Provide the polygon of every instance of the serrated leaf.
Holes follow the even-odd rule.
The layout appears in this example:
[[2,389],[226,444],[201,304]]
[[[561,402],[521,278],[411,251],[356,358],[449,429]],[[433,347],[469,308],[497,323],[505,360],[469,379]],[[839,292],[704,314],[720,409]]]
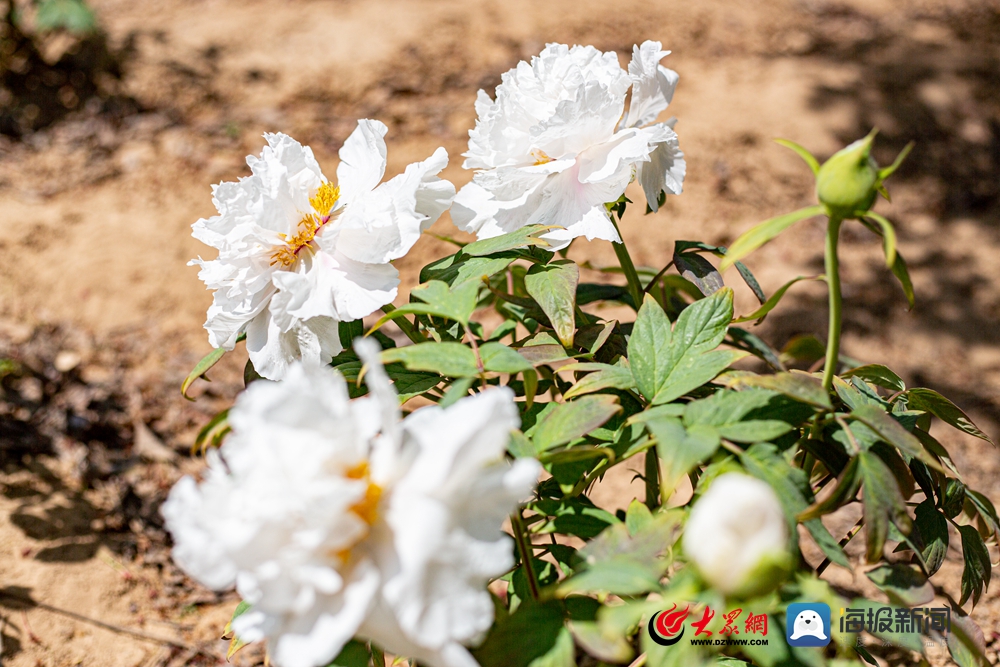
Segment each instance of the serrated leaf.
[[478,301],[479,284],[471,281],[451,286],[441,281],[433,280],[413,289],[411,295],[422,300],[408,303],[392,310],[379,318],[371,328],[369,334],[373,333],[388,321],[410,314],[429,315],[453,320],[467,326]]
[[906,391],[904,395],[910,409],[926,411],[952,426],[964,432],[994,444],[991,438],[978,428],[964,411],[959,408],[952,402],[934,390],[923,388],[914,388]]
[[576,328],[575,319],[575,300],[577,287],[579,280],[579,270],[575,262],[568,260],[558,260],[545,265],[536,264],[531,267],[525,276],[525,287],[528,293],[538,304],[548,318],[562,345],[566,347],[572,346]]
[[866,572],[866,576],[881,590],[888,596],[890,603],[901,606],[910,607],[922,605],[934,600],[934,588],[920,570],[908,565],[899,563],[883,564]]
[[464,344],[453,342],[425,342],[404,347],[382,350],[381,359],[384,364],[400,362],[409,370],[434,372],[451,378],[477,376],[479,372],[473,351]]
[[[623,366],[604,364],[587,364],[595,370],[579,380],[568,390],[564,393],[564,397],[568,400],[572,398],[610,388],[622,390],[635,389],[636,383],[629,368]],[[561,369],[570,371],[579,369],[579,365],[569,365]]]
[[745,353],[715,349],[723,339],[732,316],[732,289],[724,288],[715,294],[694,303],[681,313],[673,330],[665,313],[656,301],[648,295],[639,311],[628,345],[628,357],[633,376],[641,393],[653,404],[667,403],[708,382]]
[[736,387],[755,387],[773,390],[797,401],[811,405],[818,408],[832,409],[832,405],[829,395],[818,379],[804,373],[794,373],[790,372],[771,375],[743,376],[736,379],[731,386]]
[[597,396],[586,396],[573,401],[558,405],[531,428],[527,434],[535,444],[537,452],[541,453],[581,437],[602,425],[622,409],[616,396],[599,395]]
[[789,281],[783,285],[768,299],[756,310],[747,315],[739,317],[733,320],[733,323],[740,323],[752,321],[759,323],[776,307],[789,288],[798,282],[805,280],[823,280],[823,276],[800,276]]
[[989,553],[982,538],[976,528],[968,525],[957,526],[961,537],[964,565],[961,583],[961,598],[959,604],[963,605],[971,596],[974,607],[978,602],[984,589],[989,587],[992,566]]
[[528,225],[508,234],[479,240],[464,246],[462,252],[467,255],[477,257],[521,248],[534,247],[549,248],[548,242],[537,237],[553,229],[558,229],[558,226]]
[[905,535],[909,535],[911,527],[911,520],[906,510],[906,504],[901,494],[895,477],[886,464],[875,453],[863,451],[857,455],[859,475],[863,486],[863,511],[867,549],[866,555],[869,563],[873,563],[882,558],[882,549],[888,534],[890,521]]
[[720,272],[725,270],[796,223],[815,216],[823,214],[824,210],[822,206],[816,205],[775,217],[758,224],[737,238],[728,248],[719,268]]
[[946,557],[949,543],[948,519],[935,506],[932,498],[928,498],[915,507],[915,526],[919,535],[920,549],[920,555],[928,574],[932,575],[939,570]]

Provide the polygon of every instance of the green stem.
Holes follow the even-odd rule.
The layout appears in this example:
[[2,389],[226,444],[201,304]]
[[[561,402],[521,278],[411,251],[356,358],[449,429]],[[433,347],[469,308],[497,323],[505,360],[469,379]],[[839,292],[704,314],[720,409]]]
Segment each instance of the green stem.
[[838,247],[839,234],[842,219],[837,217],[830,217],[828,225],[825,250],[825,271],[829,294],[829,320],[828,339],[823,377],[823,386],[828,391],[832,390],[833,379],[838,367],[842,316],[842,300],[839,270]]
[[622,239],[622,243],[612,243],[615,252],[623,272],[627,280],[629,292],[634,304],[634,308],[637,312],[642,305],[644,290],[623,238],[612,214],[611,220]]
[[520,508],[518,508],[511,516],[512,529],[518,548],[521,559],[529,585],[533,599],[537,601],[539,598],[539,587],[532,563],[533,554],[527,534]]
[[[413,343],[426,342],[426,337],[418,331],[416,327],[407,320],[405,316],[392,320]],[[386,315],[397,309],[391,304],[386,304],[381,309]]]
[[660,505],[659,474],[659,467],[658,456],[655,445],[646,451],[644,476],[645,480],[645,503],[650,510],[654,510]]

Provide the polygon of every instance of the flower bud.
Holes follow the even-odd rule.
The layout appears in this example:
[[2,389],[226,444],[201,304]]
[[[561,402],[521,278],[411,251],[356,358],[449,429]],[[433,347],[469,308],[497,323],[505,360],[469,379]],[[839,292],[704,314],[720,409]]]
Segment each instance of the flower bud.
[[846,218],[854,217],[855,212],[869,210],[874,203],[878,191],[879,179],[879,168],[870,153],[875,134],[875,130],[867,136],[853,143],[837,152],[820,167],[816,179],[817,184],[816,189],[818,200],[824,205],[831,216]]
[[683,550],[689,560],[712,587],[729,596],[748,597],[772,590],[786,577],[792,565],[788,547],[788,524],[778,497],[768,484],[741,473],[726,473],[715,480],[693,507],[684,531]]

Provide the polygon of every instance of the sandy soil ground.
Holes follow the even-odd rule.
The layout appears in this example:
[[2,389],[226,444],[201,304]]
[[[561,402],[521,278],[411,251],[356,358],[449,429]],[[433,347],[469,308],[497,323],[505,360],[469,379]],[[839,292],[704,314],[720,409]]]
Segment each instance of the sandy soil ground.
[[[194,405],[180,400],[175,386],[208,348],[201,325],[210,297],[185,261],[205,250],[189,236],[191,222],[213,213],[209,184],[247,174],[243,156],[260,151],[263,131],[284,131],[311,145],[328,173],[335,169],[337,149],[361,116],[388,123],[390,173],[444,145],[453,158],[445,175],[460,186],[470,178],[460,165],[477,89],[497,86],[500,73],[554,41],[586,43],[627,56],[634,42],[661,39],[682,79],[672,109],[689,166],[685,192],[653,216],[630,210],[623,232],[639,264],[662,267],[678,238],[725,244],[754,222],[811,202],[810,175],[796,157],[770,140],[790,137],[823,157],[876,126],[882,129],[876,155],[885,163],[911,138],[919,142],[880,211],[896,220],[919,300],[912,313],[882,264],[878,244],[863,228],[845,229],[845,353],[860,360],[885,362],[910,382],[936,388],[957,401],[991,434],[1000,434],[1000,262],[1000,3],[957,0],[775,1],[769,3],[557,0],[541,3],[524,0],[92,0],[112,47],[129,53],[116,93],[128,105],[86,105],[49,128],[16,141],[0,135],[0,357],[17,356],[33,370],[16,386],[36,431],[6,434],[0,476],[0,621],[4,665],[50,667],[212,664],[226,652],[218,635],[236,599],[195,588],[167,562],[154,505],[180,473],[199,466],[185,454],[198,428],[241,387],[239,352],[226,359]],[[822,229],[807,222],[748,261],[768,292],[796,275],[821,274]],[[797,333],[821,333],[826,326],[823,288],[803,285],[758,332],[779,347]],[[986,443],[944,435],[968,479],[1000,503],[1000,456]],[[398,265],[410,287],[420,267],[446,250],[428,235]],[[1000,604],[994,588],[975,611],[995,662]],[[608,244],[575,244],[572,256],[601,266],[615,262]],[[944,593],[957,594],[958,561],[939,575]],[[602,493],[611,506],[623,500],[628,480],[618,480]],[[22,457],[34,441],[46,442],[47,455]],[[248,650],[233,661],[256,665],[262,655]],[[737,308],[751,310],[753,296],[742,290]],[[433,231],[454,233],[447,215]],[[840,584],[862,586],[861,574]]]

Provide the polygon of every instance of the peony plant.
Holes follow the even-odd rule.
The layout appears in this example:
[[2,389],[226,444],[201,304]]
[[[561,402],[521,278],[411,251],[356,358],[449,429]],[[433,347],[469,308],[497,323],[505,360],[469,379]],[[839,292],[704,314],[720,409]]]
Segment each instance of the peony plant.
[[[269,135],[262,156],[248,159],[253,176],[214,189],[219,216],[195,224],[195,236],[219,250],[218,260],[196,260],[215,298],[206,327],[215,348],[186,378],[183,393],[243,337],[250,353],[244,392],[197,437],[209,460],[201,481],[182,478],[163,507],[178,565],[208,587],[236,588],[242,599],[230,623],[231,653],[248,641],[266,640],[270,661],[280,667],[385,666],[389,656],[430,667],[569,667],[573,665],[816,665],[876,664],[857,627],[832,625],[828,647],[792,646],[788,605],[806,602],[908,615],[907,607],[925,605],[950,547],[960,547],[963,559],[960,600],[950,599],[950,626],[901,632],[878,622],[864,630],[901,650],[922,653],[926,639],[943,640],[960,666],[984,664],[982,634],[967,615],[988,587],[1000,519],[989,499],[969,487],[930,427],[934,419],[979,439],[990,440],[959,407],[933,390],[909,386],[884,364],[860,364],[840,354],[841,293],[837,244],[842,225],[860,223],[882,240],[887,265],[912,305],[914,294],[891,222],[871,209],[900,161],[881,169],[870,155],[874,132],[821,163],[801,146],[786,141],[816,174],[818,204],[762,222],[727,247],[679,240],[662,267],[635,267],[621,233],[628,183],[638,181],[651,213],[682,189],[685,167],[672,120],[656,122],[672,99],[679,76],[658,63],[668,53],[651,40],[635,47],[627,71],[613,52],[555,44],[505,74],[494,99],[480,91],[465,167],[475,173],[459,192],[437,176],[448,159],[443,149],[385,182],[385,125],[364,119],[345,143],[335,185],[323,176],[310,150],[284,135]],[[798,339],[779,352],[741,324],[764,320],[799,277],[766,295],[742,259],[792,225],[811,218],[826,219],[825,261],[830,313],[828,340]],[[399,277],[392,265],[449,206],[455,224],[479,237],[424,267],[406,305],[392,307]],[[609,471],[636,462],[645,492],[620,511],[604,509],[591,499]],[[572,242],[612,242],[619,262],[608,282],[581,283]],[[885,600],[849,599],[829,582],[833,566],[867,578]],[[746,631],[772,632],[764,643],[679,641],[689,615],[698,634],[731,638],[747,609]],[[761,306],[737,317],[724,273],[731,265]],[[635,312],[621,321],[600,317],[594,305],[615,302]],[[844,535],[824,516],[861,516]],[[398,326],[405,345],[382,332],[389,321]]]

